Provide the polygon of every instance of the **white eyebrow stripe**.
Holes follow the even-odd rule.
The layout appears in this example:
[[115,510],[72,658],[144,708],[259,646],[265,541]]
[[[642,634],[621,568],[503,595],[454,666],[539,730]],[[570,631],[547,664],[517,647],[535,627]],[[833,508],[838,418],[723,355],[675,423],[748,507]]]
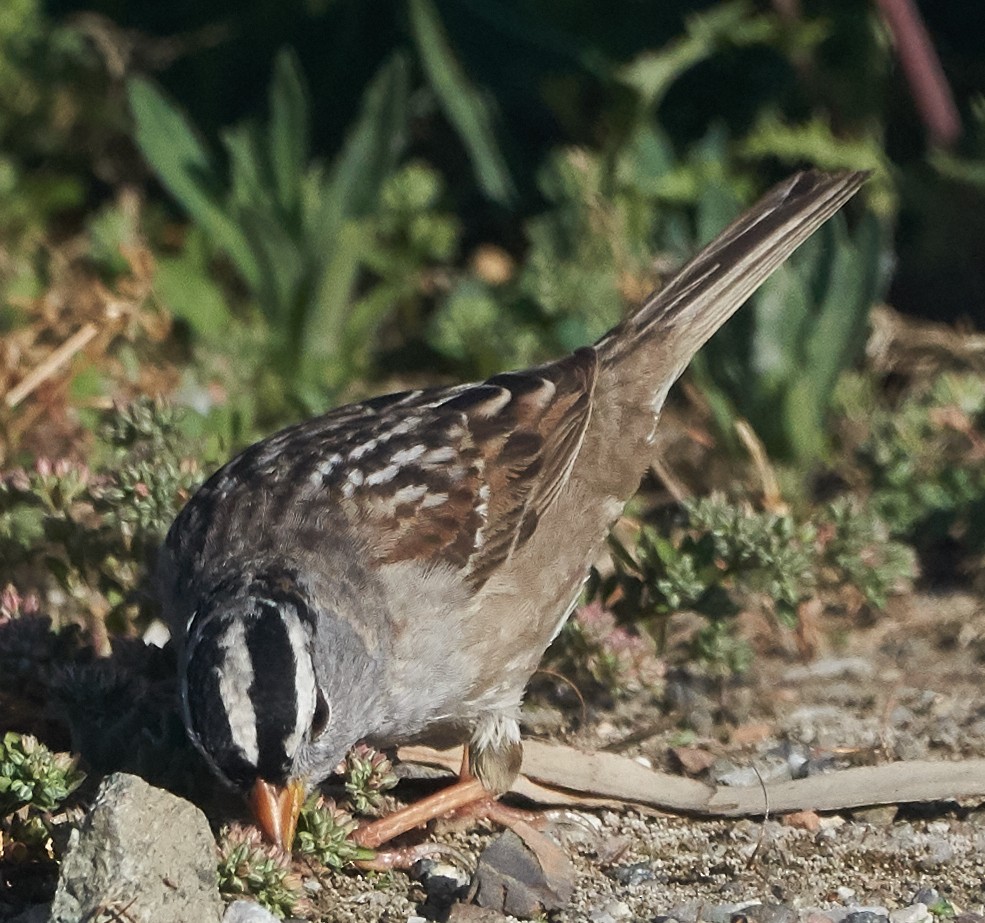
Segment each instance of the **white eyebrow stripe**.
[[312,668],[311,657],[308,651],[308,638],[300,619],[295,612],[282,612],[282,616],[293,655],[295,667],[296,720],[293,733],[285,739],[285,751],[289,758],[293,759],[308,729],[315,706],[315,679]]
[[245,628],[241,620],[230,621],[228,630],[224,632],[219,646],[224,655],[221,664],[217,669],[219,676],[219,691],[229,723],[232,741],[251,765],[256,766],[259,760],[256,719],[250,692],[254,677],[253,667],[246,641]]

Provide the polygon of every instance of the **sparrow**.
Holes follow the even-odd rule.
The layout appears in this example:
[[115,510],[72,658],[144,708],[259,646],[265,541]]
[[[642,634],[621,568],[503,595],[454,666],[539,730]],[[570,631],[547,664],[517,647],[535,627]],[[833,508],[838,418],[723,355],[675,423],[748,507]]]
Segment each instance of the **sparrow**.
[[342,407],[283,430],[247,448],[210,477],[176,517],[162,548],[158,575],[162,601],[178,645],[182,712],[188,734],[221,780],[245,793],[266,836],[289,848],[305,794],[334,772],[346,752],[360,740],[379,748],[420,741],[441,745],[467,742],[471,793],[505,793],[519,772],[522,752],[518,719],[525,686],[570,613],[614,523],[648,469],[659,415],[670,388],[695,353],[781,263],[859,189],[867,174],[807,171],[778,184],[694,257],[644,305],[595,343],[556,361],[474,383],[392,394]]

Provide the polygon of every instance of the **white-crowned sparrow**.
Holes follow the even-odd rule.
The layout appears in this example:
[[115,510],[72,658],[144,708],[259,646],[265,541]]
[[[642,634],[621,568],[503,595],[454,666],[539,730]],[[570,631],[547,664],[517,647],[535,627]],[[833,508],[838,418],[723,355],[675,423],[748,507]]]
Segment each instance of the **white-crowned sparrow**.
[[268,834],[288,842],[304,791],[330,775],[357,740],[383,746],[414,740],[469,741],[472,771],[492,793],[508,790],[520,764],[519,710],[526,683],[574,606],[589,568],[648,465],[657,418],[669,389],[694,354],[780,263],[858,190],[865,174],[804,172],[781,183],[719,235],[646,304],[596,343],[555,362],[471,384],[390,395],[339,409],[281,431],[242,452],[210,478],[181,512],[166,537],[160,572],[163,602],[179,642],[184,719],[192,739],[222,779],[248,793]]

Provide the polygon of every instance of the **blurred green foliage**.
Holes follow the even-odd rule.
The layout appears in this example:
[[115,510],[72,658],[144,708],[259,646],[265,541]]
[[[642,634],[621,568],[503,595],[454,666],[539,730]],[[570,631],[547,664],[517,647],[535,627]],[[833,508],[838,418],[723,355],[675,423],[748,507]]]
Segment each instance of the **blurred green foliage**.
[[871,380],[861,376],[845,376],[836,398],[841,412],[850,422],[842,432],[840,457],[845,479],[853,488],[870,492],[872,509],[886,522],[893,536],[915,547],[929,580],[962,580],[979,569],[985,550],[985,466],[980,431],[985,415],[985,384],[977,372],[949,372],[926,381],[920,379],[897,401],[880,397]]
[[[230,407],[209,417],[228,442],[368,389],[381,374],[479,376],[546,358],[595,338],[771,181],[802,165],[875,170],[862,207],[807,246],[708,351],[700,378],[723,433],[744,415],[773,454],[807,470],[827,453],[826,427],[834,381],[856,358],[869,303],[885,292],[900,191],[905,214],[920,206],[919,190],[944,183],[974,187],[983,154],[974,92],[959,97],[971,127],[961,149],[926,157],[911,108],[901,107],[892,47],[874,6],[815,0],[796,10],[736,0],[602,14],[591,0],[568,4],[410,0],[385,5],[299,0],[272,9],[262,1],[222,2],[192,11],[136,0],[130,3],[15,0],[0,20],[0,140],[0,176],[9,246],[0,248],[17,281],[0,286],[5,299],[35,293],[43,287],[45,233],[67,216],[89,228],[89,257],[107,273],[120,272],[118,217],[100,201],[123,182],[147,187],[134,146],[190,224],[177,234],[152,186],[140,229],[157,256],[155,286],[160,302],[186,325],[193,358],[187,392],[201,406],[209,370],[232,366]],[[37,174],[39,155],[58,166]]]
[[829,412],[839,375],[859,358],[866,339],[870,306],[884,293],[888,283],[886,258],[888,238],[886,226],[870,211],[851,232],[840,214],[823,227],[780,267],[742,313],[716,337],[694,364],[695,372],[705,392],[721,432],[728,434],[737,416],[748,420],[773,459],[795,462],[805,470],[828,455]]
[[[727,108],[702,138],[675,137],[664,112],[676,86],[702,65],[727,55],[768,53],[792,70],[818,53],[833,24],[822,18],[791,19],[733,0],[686,19],[684,35],[619,59],[544,18],[531,44],[564,51],[574,96],[593,83],[605,101],[573,129],[587,137],[606,126],[602,141],[547,147],[522,155],[501,115],[513,98],[498,100],[459,15],[434,0],[409,0],[394,21],[391,51],[381,62],[330,169],[321,168],[311,155],[312,104],[296,56],[281,52],[275,64],[265,126],[250,122],[222,132],[228,179],[179,108],[143,78],[131,79],[129,93],[138,143],[149,163],[197,227],[183,252],[160,263],[163,298],[199,337],[227,334],[231,321],[222,291],[201,281],[217,251],[229,260],[267,322],[266,353],[299,411],[311,411],[370,373],[383,341],[395,344],[398,364],[435,364],[472,377],[542,360],[596,338],[655,282],[653,253],[671,265],[722,226],[758,190],[749,170],[812,162],[825,166],[880,169],[871,198],[883,221],[868,216],[852,235],[843,227],[829,232],[757,302],[755,325],[731,336],[718,352],[729,360],[702,378],[724,432],[737,414],[747,416],[774,453],[807,466],[824,454],[826,415],[836,374],[853,361],[870,303],[885,286],[886,220],[893,207],[877,130],[859,119],[850,133],[835,133],[826,113],[786,115],[772,92],[742,125],[731,125]],[[487,200],[479,215],[517,214],[526,248],[518,261],[509,239],[489,235],[509,267],[492,278],[464,256],[482,227],[461,209],[477,196]],[[426,160],[398,173],[409,123],[424,116],[436,140],[445,125],[456,137],[452,145],[470,165],[471,182],[465,182],[448,151],[417,143]],[[560,106],[545,75],[540,107]],[[508,10],[484,14],[506,29]]]
[[[343,149],[329,170],[311,159],[309,139],[311,114],[297,58],[288,52],[278,57],[270,87],[268,121],[264,127],[249,121],[223,133],[229,167],[227,180],[180,111],[146,80],[133,80],[128,88],[138,144],[156,173],[216,249],[230,260],[268,321],[269,358],[301,397],[318,382],[337,387],[347,382],[354,352],[371,338],[385,304],[352,303],[366,230],[358,223],[375,209],[382,183],[392,173],[402,151],[407,117],[407,65],[399,55],[385,65],[368,90],[364,105]],[[173,309],[199,334],[221,332],[229,320],[219,300],[198,301],[199,289],[175,290],[187,276],[180,269],[169,276]]]

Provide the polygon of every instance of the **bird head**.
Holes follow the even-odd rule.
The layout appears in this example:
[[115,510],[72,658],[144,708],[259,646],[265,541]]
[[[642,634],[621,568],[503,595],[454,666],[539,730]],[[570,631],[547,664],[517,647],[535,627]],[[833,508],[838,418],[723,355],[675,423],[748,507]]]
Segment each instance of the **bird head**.
[[220,600],[198,610],[189,622],[184,648],[181,677],[184,722],[191,738],[221,779],[242,792],[250,803],[258,826],[267,838],[290,851],[297,821],[308,787],[328,775],[354,741],[332,735],[332,710],[316,674],[314,648],[315,620],[301,592],[249,592],[217,595]]

